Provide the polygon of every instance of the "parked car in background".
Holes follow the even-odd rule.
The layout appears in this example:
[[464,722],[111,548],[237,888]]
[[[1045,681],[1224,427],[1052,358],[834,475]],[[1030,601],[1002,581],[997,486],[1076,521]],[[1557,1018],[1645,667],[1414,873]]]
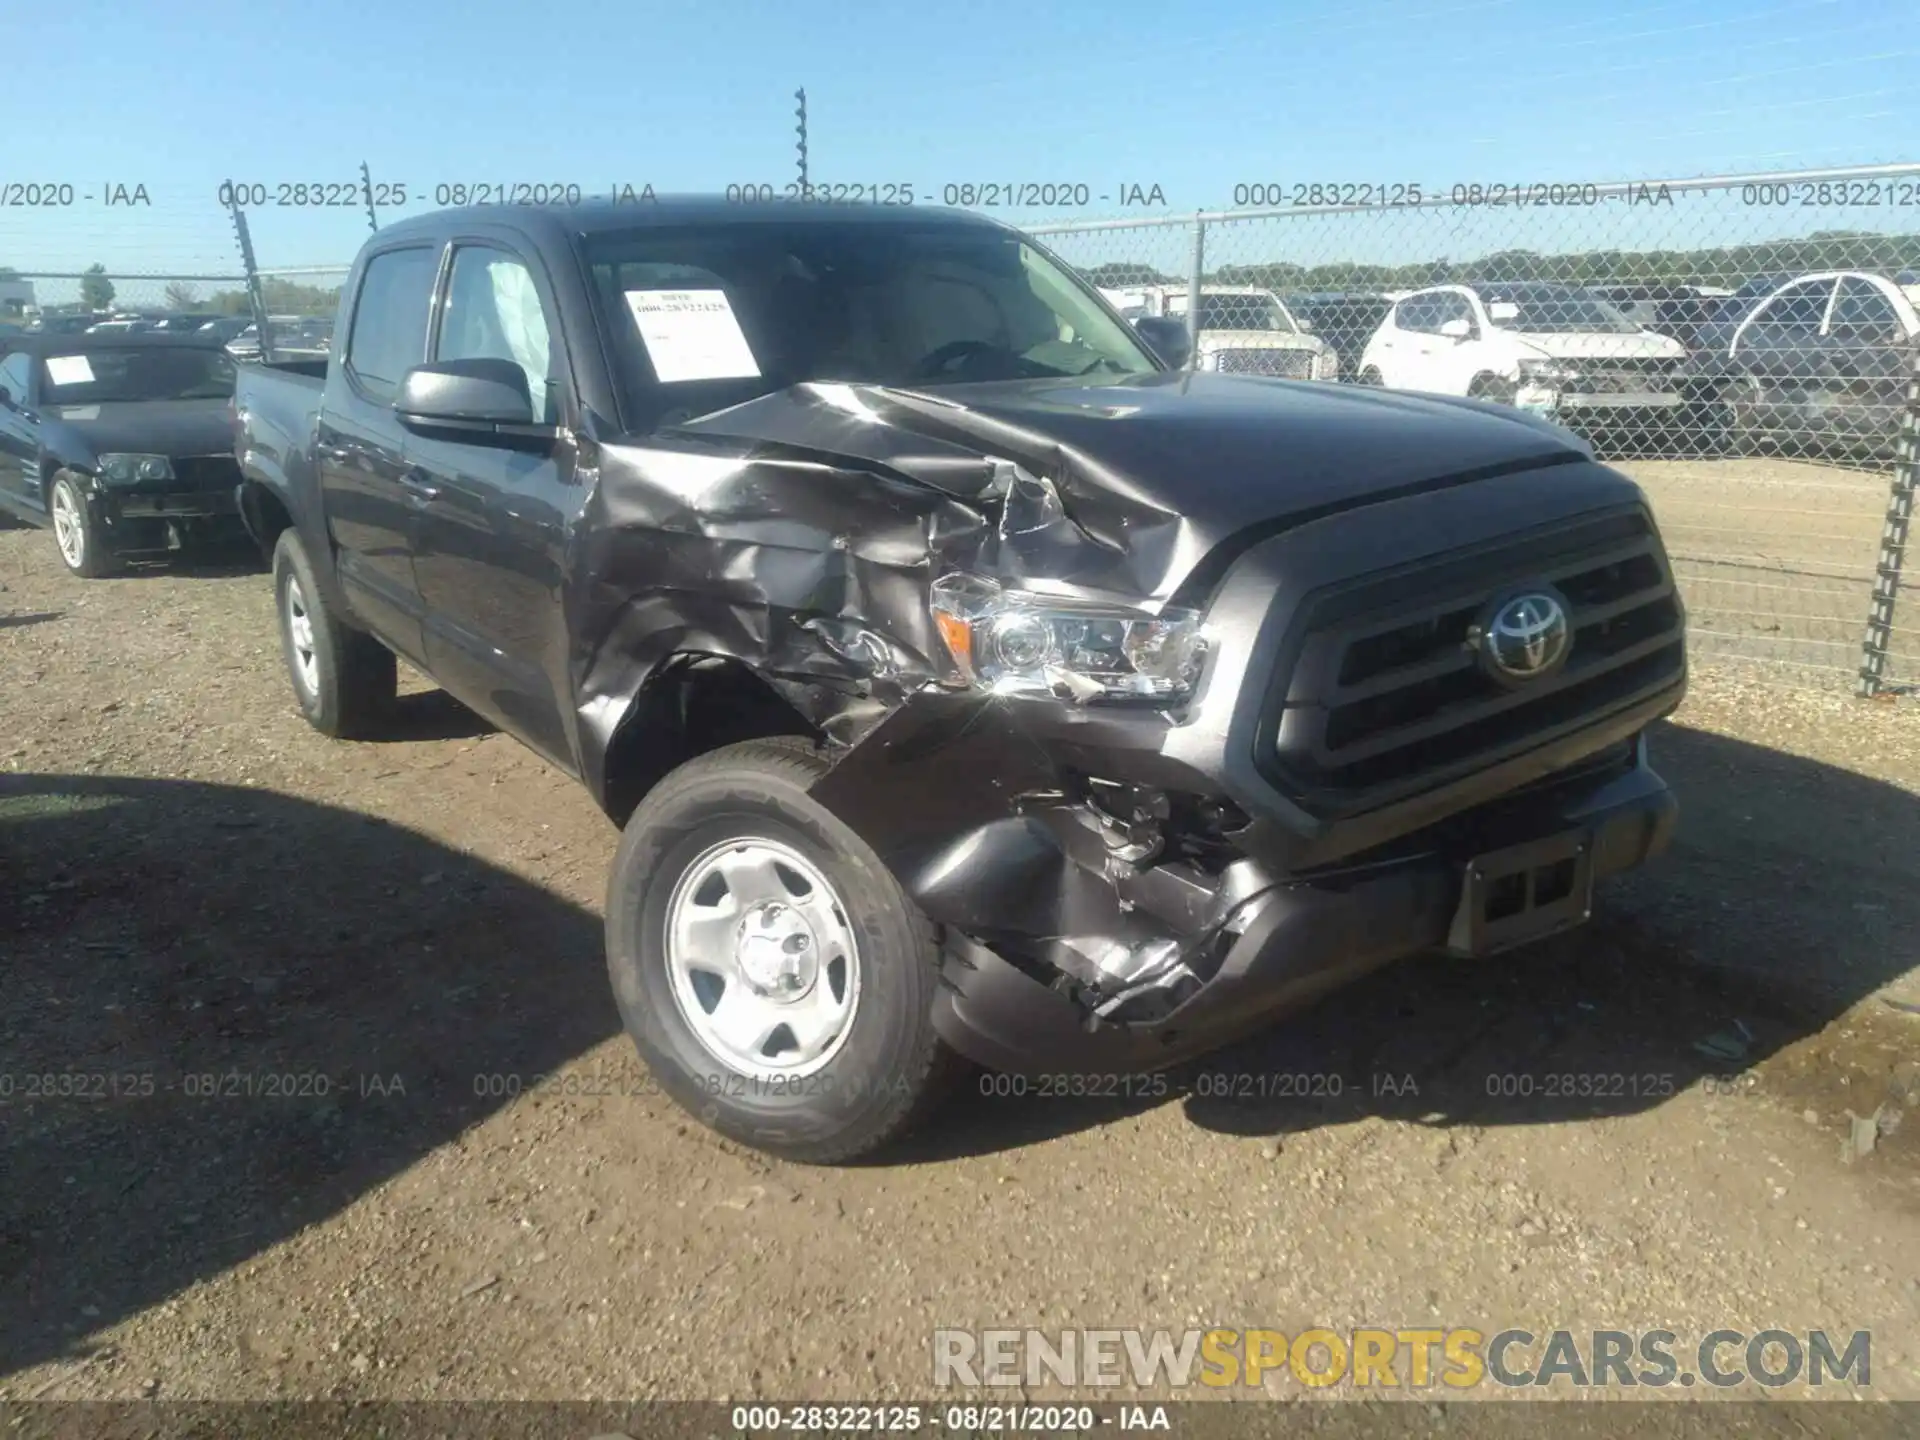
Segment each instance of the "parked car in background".
[[1701,329],[1715,318],[1721,301],[1733,293],[1726,288],[1675,284],[1632,284],[1595,285],[1586,287],[1588,293],[1608,303],[1645,330],[1669,336],[1691,350]]
[[964,211],[733,204],[716,197],[637,206],[489,207],[404,218],[370,238],[341,291],[342,342],[327,362],[239,367],[243,512],[272,565],[290,697],[323,734],[375,734],[396,695],[396,652],[585,786],[624,833],[606,889],[607,968],[626,1031],[662,1086],[703,1122],[742,1142],[814,1164],[849,1160],[901,1134],[934,1105],[959,1056],[1014,1073],[1118,1075],[1163,1069],[1218,1046],[1381,964],[1437,950],[1485,956],[1583,923],[1598,879],[1664,850],[1679,807],[1647,760],[1646,731],[1686,690],[1684,618],[1655,522],[1638,487],[1537,417],[1451,400],[1170,370],[1065,266],[1013,229]]
[[150,327],[153,332],[190,334],[199,332],[213,317],[205,313],[187,313],[163,316],[153,319]]
[[1725,295],[1713,301],[1703,322],[1696,328],[1688,349],[1695,352],[1725,352],[1729,347],[1734,329],[1761,302],[1794,279],[1791,274],[1768,274],[1750,277]]
[[[1196,369],[1304,380],[1338,380],[1340,362],[1332,345],[1308,332],[1272,291],[1256,287],[1207,285],[1201,290]],[[1191,295],[1189,286],[1182,283],[1111,289],[1103,292],[1126,319],[1172,318],[1186,321]]]
[[89,325],[83,333],[104,336],[110,335],[147,333],[155,329],[155,322],[145,318],[113,318]]
[[92,314],[43,314],[29,328],[30,332],[40,334],[76,334],[83,333],[99,322],[102,317]]
[[1633,430],[1641,435],[1679,429],[1683,400],[1676,378],[1687,354],[1678,340],[1645,331],[1608,304],[1570,285],[1529,282],[1436,286],[1403,294],[1364,351],[1361,380],[1394,388],[1479,398],[1517,406],[1581,430]]
[[1359,373],[1365,348],[1392,307],[1392,300],[1385,292],[1327,292],[1290,295],[1285,300],[1286,306],[1304,328],[1333,347],[1339,363],[1339,375],[1351,378]]
[[246,316],[223,316],[204,320],[195,333],[205,337],[219,340],[223,345],[235,339],[248,329],[251,323]]
[[1698,422],[1716,447],[1740,454],[1775,447],[1833,458],[1884,459],[1893,453],[1920,340],[1920,312],[1910,291],[1888,275],[1852,270],[1817,272],[1783,282],[1714,333],[1725,348],[1695,352],[1685,374]]
[[[330,348],[333,323],[331,317],[273,316],[269,318],[273,357],[279,360],[324,358]],[[251,362],[261,359],[262,351],[257,324],[247,324],[226,346],[235,359]]]
[[53,529],[61,560],[72,573],[88,578],[109,574],[123,556],[189,548],[239,533],[230,412],[237,366],[220,345],[189,335],[109,333],[100,335],[31,335],[0,340],[0,506],[23,520]]

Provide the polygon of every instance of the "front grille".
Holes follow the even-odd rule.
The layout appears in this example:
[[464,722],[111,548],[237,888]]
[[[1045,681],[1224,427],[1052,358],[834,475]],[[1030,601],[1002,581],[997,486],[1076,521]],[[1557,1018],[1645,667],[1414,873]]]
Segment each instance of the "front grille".
[[197,489],[212,488],[228,484],[237,485],[241,477],[237,461],[231,456],[203,456],[197,457],[174,458],[170,463],[177,479],[183,486]]
[[1671,390],[1679,362],[1663,358],[1628,360],[1610,358],[1589,367],[1574,361],[1579,378],[1566,388],[1573,393],[1600,394],[1634,393],[1647,391],[1662,392]]
[[[1678,684],[1684,676],[1683,614],[1664,553],[1644,513],[1634,510],[1479,554],[1458,555],[1348,587],[1312,603],[1289,695],[1273,731],[1273,754],[1290,789],[1313,808],[1347,812],[1420,792],[1590,725]],[[1554,585],[1570,604],[1574,637],[1566,663],[1557,673],[1510,690],[1483,670],[1467,634],[1496,596],[1516,586],[1541,583]]]
[[1218,351],[1217,370],[1221,373],[1248,374],[1291,379],[1312,379],[1316,354],[1312,350],[1277,348],[1243,348]]

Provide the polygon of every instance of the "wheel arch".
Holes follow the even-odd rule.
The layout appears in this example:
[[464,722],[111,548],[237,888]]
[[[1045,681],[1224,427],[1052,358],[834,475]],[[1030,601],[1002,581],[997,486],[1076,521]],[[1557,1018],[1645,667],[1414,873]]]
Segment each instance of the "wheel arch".
[[751,666],[734,657],[704,651],[678,651],[656,666],[621,717],[596,765],[588,767],[595,799],[614,822],[623,825],[647,794],[675,768],[693,758],[741,741],[791,736],[821,741],[824,734],[784,695]]

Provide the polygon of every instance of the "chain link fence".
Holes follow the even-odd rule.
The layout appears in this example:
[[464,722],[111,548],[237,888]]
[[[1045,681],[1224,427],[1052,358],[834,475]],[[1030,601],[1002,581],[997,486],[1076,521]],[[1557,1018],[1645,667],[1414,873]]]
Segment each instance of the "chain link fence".
[[1920,164],[1624,184],[1289,187],[1288,204],[1164,220],[1063,223],[1029,227],[1130,317],[1169,316],[1186,322],[1187,365],[1207,370],[1438,393],[1521,407],[1574,429],[1647,490],[1666,534],[1687,605],[1696,653],[1754,662],[1773,674],[1882,692],[1920,682],[1920,616],[1896,603],[1912,505],[1920,320]]
[[[1689,610],[1696,653],[1750,662],[1772,675],[1879,692],[1920,687],[1920,620],[1898,598],[1911,521],[1920,397],[1920,163],[1631,183],[1241,186],[1237,208],[1185,216],[1040,224],[1028,227],[1132,317],[1165,316],[1185,324],[1189,365],[1228,373],[1445,393],[1525,408],[1574,428],[1647,490],[1662,521]],[[334,313],[352,253],[371,228],[460,195],[457,187],[401,187],[364,172],[317,221],[253,194],[166,198],[113,186],[0,211],[0,327],[214,327],[241,359],[276,359],[330,354]],[[297,241],[337,263],[257,264],[285,256]]]

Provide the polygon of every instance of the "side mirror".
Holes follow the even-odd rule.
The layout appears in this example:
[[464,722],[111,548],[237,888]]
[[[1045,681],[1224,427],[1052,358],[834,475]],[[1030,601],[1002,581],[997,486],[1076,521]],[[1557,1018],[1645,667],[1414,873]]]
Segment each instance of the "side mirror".
[[532,437],[544,427],[537,427],[526,373],[512,361],[489,357],[415,366],[405,373],[393,406],[401,423],[411,430],[446,432],[444,436],[479,443],[496,443]]
[[1462,341],[1472,338],[1473,326],[1470,320],[1462,318],[1455,318],[1442,322],[1438,334],[1457,341]]
[[1170,367],[1176,369],[1184,368],[1191,357],[1192,350],[1185,319],[1170,317],[1141,317],[1133,322],[1136,331],[1149,348]]

